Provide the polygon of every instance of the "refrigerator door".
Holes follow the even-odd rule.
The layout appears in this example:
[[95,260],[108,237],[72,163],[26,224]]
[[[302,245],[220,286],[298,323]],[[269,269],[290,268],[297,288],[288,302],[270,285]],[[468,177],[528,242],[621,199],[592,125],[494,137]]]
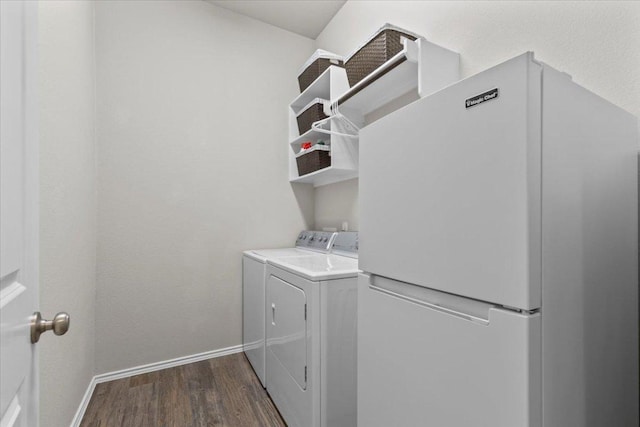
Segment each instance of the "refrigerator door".
[[362,274],[358,284],[358,424],[369,427],[384,426],[509,427],[532,427],[541,425],[540,346],[541,314],[522,314],[475,301],[416,286]]
[[540,112],[541,66],[527,53],[448,87],[395,112],[364,128],[360,134],[360,234],[359,265],[362,270],[395,279],[476,299],[523,309],[540,308],[540,175],[541,171]]

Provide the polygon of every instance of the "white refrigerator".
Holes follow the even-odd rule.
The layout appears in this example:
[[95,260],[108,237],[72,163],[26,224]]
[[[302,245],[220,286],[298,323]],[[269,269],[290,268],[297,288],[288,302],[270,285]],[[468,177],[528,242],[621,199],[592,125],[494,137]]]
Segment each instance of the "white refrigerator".
[[638,122],[635,117],[573,82],[571,77],[538,61],[528,52],[425,97],[363,128],[360,135],[360,242],[358,304],[358,426],[509,427],[638,426],[638,186],[637,182]]

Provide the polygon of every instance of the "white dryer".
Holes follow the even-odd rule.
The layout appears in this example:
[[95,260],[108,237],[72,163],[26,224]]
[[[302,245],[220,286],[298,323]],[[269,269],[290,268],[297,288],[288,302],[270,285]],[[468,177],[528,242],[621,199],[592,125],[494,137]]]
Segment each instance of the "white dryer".
[[358,273],[357,250],[357,233],[338,233],[332,246],[333,253],[290,258],[271,259],[267,260],[267,342],[266,357],[267,391],[289,427],[355,427],[357,410],[356,359],[357,277]]
[[305,256],[315,253],[327,253],[332,245],[335,233],[331,232],[303,231],[298,234],[295,248],[248,250],[243,253],[243,349],[262,385],[266,388],[265,369],[265,299],[266,263],[268,259]]

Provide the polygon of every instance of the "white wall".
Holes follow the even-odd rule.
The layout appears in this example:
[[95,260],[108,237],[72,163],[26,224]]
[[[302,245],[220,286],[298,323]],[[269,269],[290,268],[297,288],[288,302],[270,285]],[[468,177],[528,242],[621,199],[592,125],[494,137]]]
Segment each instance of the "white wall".
[[354,231],[358,230],[358,202],[357,198],[358,190],[358,179],[352,179],[350,180],[315,188],[315,207],[314,211],[315,223],[315,228],[320,230],[325,227],[341,230],[343,222],[347,222],[350,230]]
[[69,426],[94,372],[94,326],[96,275],[96,231],[95,126],[94,117],[95,97],[93,25],[93,2],[66,2],[39,2],[39,22],[40,188],[40,308],[45,318],[52,318],[58,311],[67,311],[71,316],[71,327],[65,336],[57,337],[50,333],[43,335],[38,345],[40,369],[40,426],[45,427]]
[[[348,1],[315,41],[317,47],[347,55],[371,34],[386,22],[417,32],[433,42],[461,53],[462,76],[467,77],[528,50],[534,51],[538,59],[572,75],[573,80],[640,117],[640,3],[624,2],[515,1],[511,2],[476,1]],[[315,215],[319,226],[335,226],[345,219],[351,219],[352,228],[357,229],[357,184],[348,182],[317,188]]]
[[200,1],[112,1],[96,3],[97,106],[98,136],[98,279],[96,329],[96,373],[100,373],[241,344],[241,251],[249,248],[288,246],[299,230],[313,225],[313,190],[305,187],[292,188],[288,181],[287,104],[297,95],[296,70],[313,51],[313,41]]

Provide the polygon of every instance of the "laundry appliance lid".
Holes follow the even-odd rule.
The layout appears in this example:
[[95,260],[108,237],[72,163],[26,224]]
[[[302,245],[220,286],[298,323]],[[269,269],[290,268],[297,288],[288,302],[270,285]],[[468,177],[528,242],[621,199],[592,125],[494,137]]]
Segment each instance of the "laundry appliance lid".
[[318,254],[306,256],[275,259],[269,259],[267,263],[292,273],[299,275],[312,281],[328,280],[344,278],[356,277],[359,272],[357,259],[331,254]]
[[287,257],[308,256],[312,251],[304,249],[296,248],[280,248],[276,249],[266,249],[250,250],[242,252],[244,255],[259,262],[266,263],[268,259],[275,258]]

